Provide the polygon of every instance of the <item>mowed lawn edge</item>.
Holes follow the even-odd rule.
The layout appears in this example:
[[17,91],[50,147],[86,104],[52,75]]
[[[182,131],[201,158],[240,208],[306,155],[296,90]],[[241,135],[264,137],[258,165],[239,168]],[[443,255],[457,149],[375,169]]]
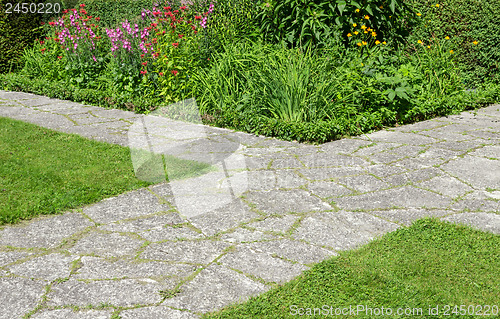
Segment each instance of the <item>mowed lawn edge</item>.
[[[412,316],[427,318],[476,318],[479,311],[485,316],[487,308],[491,317],[496,317],[500,303],[499,293],[500,277],[500,235],[480,231],[464,225],[457,225],[431,218],[416,220],[410,227],[402,227],[375,240],[357,249],[343,252],[336,256],[317,264],[297,278],[281,286],[275,287],[266,293],[250,298],[247,302],[226,307],[222,310],[204,315],[202,319],[241,318],[295,318],[299,317],[316,318],[334,317],[343,318],[405,318]],[[460,304],[471,311],[465,315],[460,314]],[[398,308],[411,313],[397,315]],[[393,311],[391,316],[386,316],[389,308]],[[433,314],[438,306],[438,315]],[[381,314],[382,307],[387,310]]]
[[[14,223],[40,215],[55,214],[97,202],[103,199],[121,194],[125,192],[149,186],[156,183],[139,180],[135,175],[129,148],[88,139],[75,134],[66,134],[32,124],[0,116],[0,225]],[[170,181],[201,175],[213,170],[214,167],[204,163],[184,160],[165,155],[165,167],[168,167],[168,177]]]

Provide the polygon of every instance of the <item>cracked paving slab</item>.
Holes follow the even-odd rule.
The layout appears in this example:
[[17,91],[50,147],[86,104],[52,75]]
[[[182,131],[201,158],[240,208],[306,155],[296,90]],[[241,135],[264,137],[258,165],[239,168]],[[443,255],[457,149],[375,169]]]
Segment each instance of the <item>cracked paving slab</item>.
[[[224,162],[228,175],[220,176],[213,172],[177,183],[162,183],[107,199],[61,215],[40,217],[14,225],[3,225],[0,231],[0,318],[19,318],[38,307],[30,318],[111,318],[115,313],[123,318],[199,318],[200,314],[240,302],[296,277],[315,263],[336,255],[340,251],[354,248],[384,234],[409,225],[415,220],[430,216],[495,233],[500,233],[500,171],[499,160],[500,104],[478,110],[478,117],[468,112],[331,142],[318,146],[300,144],[223,129],[178,122],[121,110],[107,109],[25,93],[0,91],[0,115],[34,123],[63,132],[74,133],[96,140],[127,146],[134,144],[129,140],[142,134],[134,124],[143,119],[154,138],[155,146],[160,149],[169,137],[187,142],[173,150],[176,155],[218,164]],[[108,307],[101,310],[70,309],[70,306],[86,307],[103,303]],[[193,189],[202,189],[198,195]]]

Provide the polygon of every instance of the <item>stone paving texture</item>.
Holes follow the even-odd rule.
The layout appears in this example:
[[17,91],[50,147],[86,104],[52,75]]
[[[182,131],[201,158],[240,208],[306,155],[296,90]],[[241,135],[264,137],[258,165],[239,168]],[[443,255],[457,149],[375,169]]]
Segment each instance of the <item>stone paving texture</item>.
[[218,128],[166,120],[154,115],[144,116],[121,110],[106,109],[24,93],[0,91],[0,116],[26,121],[62,132],[78,134],[88,138],[129,147],[142,139],[140,123],[147,124],[149,145],[156,153],[176,155],[181,158],[198,160],[215,165],[217,171],[179,182],[160,182],[150,187],[126,193],[77,210],[0,227],[0,318],[110,318],[113,314],[126,318],[199,318],[201,314],[247,299],[292,279],[314,264],[345,250],[355,248],[379,236],[410,224],[417,219],[430,216],[500,234],[500,105],[492,105],[473,112],[444,117],[315,146],[277,140]]

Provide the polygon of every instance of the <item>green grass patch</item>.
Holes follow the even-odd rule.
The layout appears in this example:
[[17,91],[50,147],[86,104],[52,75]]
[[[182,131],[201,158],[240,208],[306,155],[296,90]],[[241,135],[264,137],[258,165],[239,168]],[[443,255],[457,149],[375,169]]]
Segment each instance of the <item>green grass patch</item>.
[[[318,264],[293,281],[251,299],[246,303],[229,307],[219,312],[208,314],[202,318],[293,318],[298,316],[298,308],[302,308],[305,315],[308,308],[321,308],[325,305],[334,309],[362,305],[373,308],[392,308],[394,312],[392,318],[409,317],[395,315],[398,308],[422,309],[422,318],[474,317],[467,315],[463,316],[453,313],[454,306],[483,305],[482,313],[486,313],[484,305],[499,305],[498,290],[500,286],[500,236],[475,230],[469,227],[447,223],[434,219],[425,218],[417,221],[410,227],[401,228],[396,231],[385,235],[356,250],[344,252],[337,256]],[[362,318],[387,317],[361,312],[356,315],[349,314],[337,316],[344,318]],[[429,305],[432,309],[439,305],[439,316],[429,315]],[[444,315],[445,305],[451,305],[448,316]],[[306,317],[326,317],[322,315]]]
[[[84,205],[94,203],[106,198],[132,190],[148,186],[154,183],[139,180],[135,175],[129,148],[86,139],[74,134],[66,134],[19,121],[0,117],[0,224],[12,223],[43,214],[55,214]],[[209,164],[183,160],[169,156],[164,156],[163,166],[168,168],[168,180],[185,178],[203,174],[213,169]],[[140,167],[147,168],[147,164]]]

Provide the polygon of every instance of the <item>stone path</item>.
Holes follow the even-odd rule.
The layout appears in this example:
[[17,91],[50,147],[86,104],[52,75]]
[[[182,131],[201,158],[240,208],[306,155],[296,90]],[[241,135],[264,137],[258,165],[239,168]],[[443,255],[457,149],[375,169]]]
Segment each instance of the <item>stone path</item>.
[[[212,164],[215,170],[202,176],[176,182],[160,183],[63,214],[0,227],[0,318],[110,318],[114,314],[127,318],[198,318],[202,314],[266,291],[297,276],[314,264],[344,250],[353,248],[425,216],[436,216],[447,221],[467,224],[485,231],[500,233],[500,104],[478,110],[476,115],[468,112],[315,146],[286,142],[227,130],[165,120],[155,116],[142,116],[126,111],[105,109],[23,93],[0,91],[0,116],[22,120],[53,129],[125,146],[141,143],[141,131],[148,131],[148,148],[157,153],[171,154]],[[138,172],[142,164],[138,158],[134,165]]]

